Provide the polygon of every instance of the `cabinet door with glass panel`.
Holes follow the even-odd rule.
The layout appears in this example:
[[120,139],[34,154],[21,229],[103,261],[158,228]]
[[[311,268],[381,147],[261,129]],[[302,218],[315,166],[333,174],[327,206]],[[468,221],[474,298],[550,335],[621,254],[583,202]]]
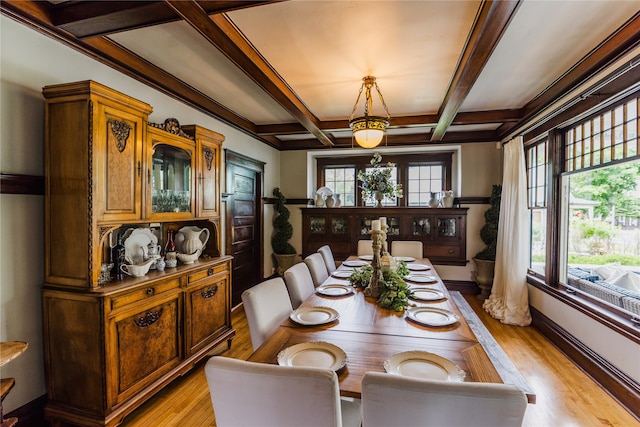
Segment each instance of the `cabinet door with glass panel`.
[[147,218],[160,220],[165,219],[188,219],[195,217],[195,195],[194,186],[195,180],[194,176],[195,162],[195,142],[188,138],[175,135],[160,129],[149,127],[148,136],[151,143],[148,159],[147,188],[149,188],[147,203]]

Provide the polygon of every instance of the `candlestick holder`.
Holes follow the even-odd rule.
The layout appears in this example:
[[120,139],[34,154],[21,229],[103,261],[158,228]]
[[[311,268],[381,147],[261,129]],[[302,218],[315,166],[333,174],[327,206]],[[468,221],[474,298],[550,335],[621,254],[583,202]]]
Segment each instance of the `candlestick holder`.
[[381,283],[383,279],[381,260],[381,251],[386,234],[383,230],[371,230],[373,257],[371,265],[373,269],[369,284],[364,290],[365,296],[372,297],[378,299],[381,293]]

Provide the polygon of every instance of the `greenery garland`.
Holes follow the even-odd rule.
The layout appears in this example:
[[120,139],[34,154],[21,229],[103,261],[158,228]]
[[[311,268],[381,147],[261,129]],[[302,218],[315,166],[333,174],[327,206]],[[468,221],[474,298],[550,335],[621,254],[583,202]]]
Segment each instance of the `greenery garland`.
[[[391,309],[400,313],[409,306],[409,298],[414,294],[403,279],[409,272],[404,261],[400,261],[400,266],[397,271],[387,270],[383,270],[383,279],[380,283],[382,290],[377,302],[381,307]],[[363,289],[367,287],[370,281],[373,269],[370,265],[354,270],[349,278],[350,283],[357,288]]]

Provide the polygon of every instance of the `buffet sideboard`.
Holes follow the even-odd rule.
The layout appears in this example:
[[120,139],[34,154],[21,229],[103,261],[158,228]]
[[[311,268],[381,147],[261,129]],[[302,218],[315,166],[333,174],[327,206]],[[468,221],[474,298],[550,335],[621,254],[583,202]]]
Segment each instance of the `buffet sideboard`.
[[[220,254],[220,179],[222,135],[195,125],[181,127],[175,118],[159,124],[147,122],[152,106],[92,81],[46,86],[42,91],[46,101],[45,158],[45,281],[43,292],[44,351],[48,401],[44,416],[53,425],[116,426],[132,411],[177,377],[185,373],[214,350],[230,346],[235,333],[231,323],[231,257]],[[165,246],[168,236],[186,229],[209,230],[193,261],[182,258],[181,263],[163,269],[146,253],[147,243],[156,252]],[[115,249],[121,246],[128,263],[142,265],[133,259],[139,257],[151,269],[141,277],[129,277],[113,266]]]
[[395,240],[414,240],[423,242],[423,257],[438,265],[466,265],[466,226],[467,208],[433,208],[411,207],[404,208],[390,207],[379,208],[365,207],[351,207],[325,208],[308,207],[302,208],[303,230],[302,235],[303,257],[315,252],[321,246],[328,243],[337,259],[344,259],[357,252],[358,240],[370,240],[371,221],[386,216],[388,226],[387,239],[389,243]]

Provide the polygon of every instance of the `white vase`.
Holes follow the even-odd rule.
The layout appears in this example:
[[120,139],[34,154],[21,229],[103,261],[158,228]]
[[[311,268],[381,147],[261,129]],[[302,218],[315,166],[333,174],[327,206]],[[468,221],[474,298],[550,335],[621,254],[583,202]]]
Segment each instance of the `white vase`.
[[331,208],[334,207],[336,202],[333,196],[334,195],[328,195],[325,200],[325,204],[327,208]]
[[340,195],[341,194],[337,193],[334,195],[336,196],[335,207],[340,207],[342,202],[341,201]]

